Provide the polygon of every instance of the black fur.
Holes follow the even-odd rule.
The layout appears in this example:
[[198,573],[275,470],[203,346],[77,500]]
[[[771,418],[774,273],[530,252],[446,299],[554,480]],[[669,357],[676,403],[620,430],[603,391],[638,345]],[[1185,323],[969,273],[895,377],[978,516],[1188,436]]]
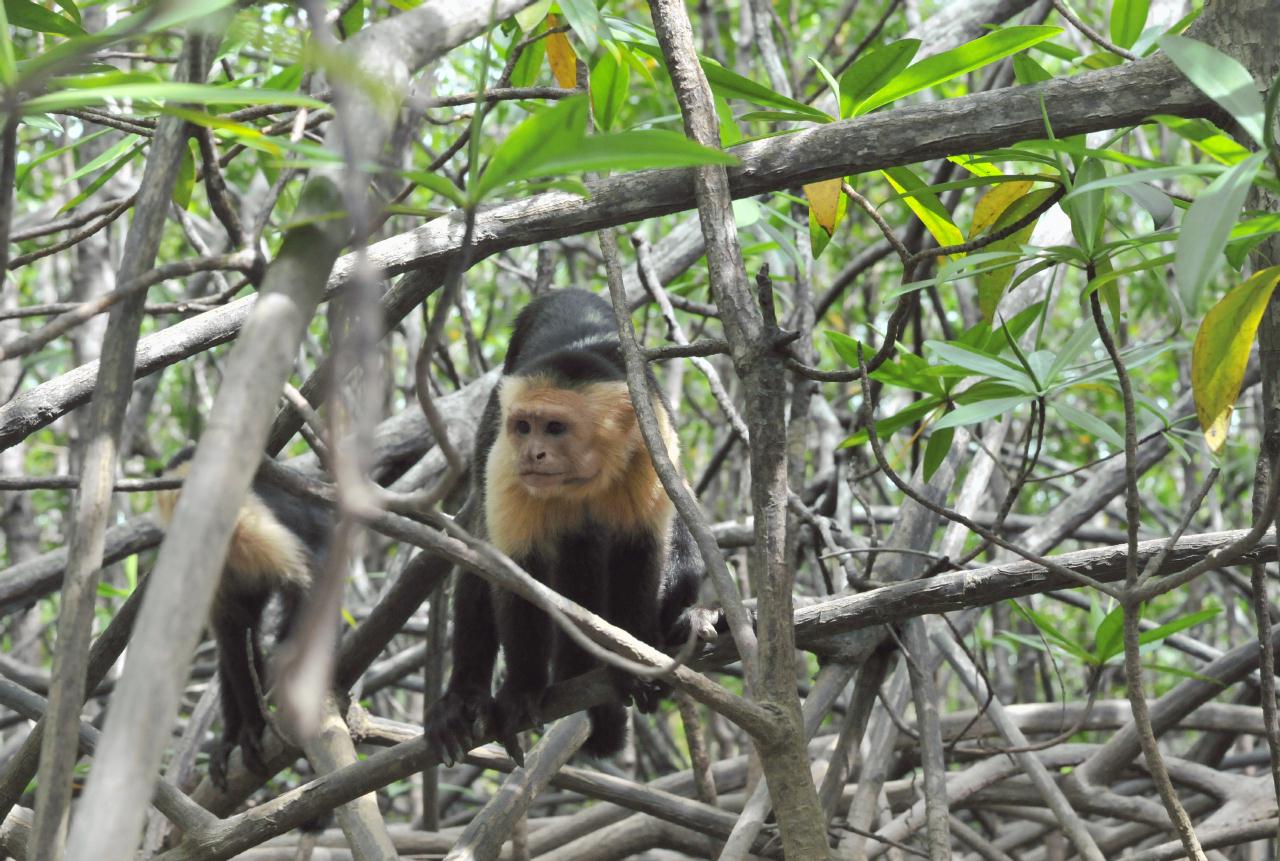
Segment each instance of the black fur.
[[[246,766],[258,774],[267,775],[261,743],[266,726],[266,705],[262,702],[260,686],[268,685],[261,635],[265,611],[273,595],[279,595],[279,624],[275,633],[276,643],[284,640],[290,633],[308,586],[290,581],[282,575],[274,584],[241,577],[228,562],[219,583],[209,621],[217,646],[219,683],[221,688],[222,732],[210,758],[210,777],[219,788],[225,789],[228,760],[238,743]],[[319,504],[299,498],[259,475],[254,480],[250,492],[262,501],[278,522],[295,535],[309,552],[309,568],[314,578],[324,566],[330,541],[332,524],[330,512]],[[171,459],[166,469],[171,470],[190,459],[195,449],[189,445]],[[252,589],[249,582],[257,582],[258,586]]]
[[[515,731],[539,720],[539,700],[549,683],[564,681],[592,669],[596,662],[552,625],[547,616],[519,598],[493,591],[474,575],[462,573],[454,594],[453,672],[445,694],[430,714],[425,730],[446,760],[455,761],[476,743],[475,720],[485,717],[515,759],[522,761]],[[704,568],[686,526],[675,518],[666,559],[653,535],[617,532],[609,523],[591,523],[561,538],[550,556],[537,552],[516,560],[535,578],[654,646],[682,645],[689,631],[686,613],[696,599]],[[546,375],[568,387],[603,381],[623,382],[625,371],[610,304],[584,290],[555,290],[531,303],[518,315],[504,365],[504,376]],[[626,743],[627,710],[617,702],[591,708],[593,731],[583,749],[598,756],[615,753]],[[484,499],[488,456],[501,431],[501,409],[496,389],[481,420],[473,462],[473,492]],[[657,707],[657,687],[618,673],[614,677],[621,693],[647,712]],[[490,693],[497,647],[502,646],[507,672],[495,698]]]

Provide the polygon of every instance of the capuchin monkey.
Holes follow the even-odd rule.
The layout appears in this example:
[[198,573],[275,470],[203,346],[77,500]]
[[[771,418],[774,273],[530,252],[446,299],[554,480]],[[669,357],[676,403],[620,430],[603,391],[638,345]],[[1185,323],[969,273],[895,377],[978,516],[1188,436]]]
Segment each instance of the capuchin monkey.
[[[632,406],[610,303],[586,291],[566,288],[535,299],[517,317],[500,379],[480,421],[473,464],[473,491],[483,502],[483,535],[538,580],[651,645],[661,647],[685,643],[693,626],[702,637],[711,635],[705,613],[693,610],[704,570],[691,537],[655,473]],[[424,730],[447,761],[455,761],[476,743],[474,721],[484,718],[515,760],[524,761],[515,733],[524,725],[539,722],[539,702],[548,686],[591,670],[597,662],[553,625],[549,617],[525,601],[464,571],[457,582],[453,605],[452,675],[445,693],[428,716]],[[621,702],[591,707],[592,731],[583,749],[596,757],[618,752],[627,740],[627,710]],[[662,688],[614,669],[611,674],[623,701],[633,699],[643,712],[656,709]],[[679,447],[666,403],[656,394],[652,401],[668,456],[677,464]],[[490,691],[498,646],[505,658],[506,674],[495,696]],[[650,391],[659,392],[650,372]]]
[[[275,642],[286,639],[313,578],[323,567],[332,529],[330,513],[319,504],[299,498],[257,476],[238,516],[210,614],[210,624],[217,644],[218,674],[221,688],[222,734],[210,757],[210,779],[225,791],[229,756],[238,743],[246,766],[259,775],[268,775],[261,742],[267,719],[262,694],[268,685],[261,641],[264,610],[273,595],[280,596],[280,622]],[[170,490],[157,493],[157,510],[163,524],[169,525],[180,491]],[[165,473],[179,476],[186,475],[194,448],[189,446],[171,460]]]

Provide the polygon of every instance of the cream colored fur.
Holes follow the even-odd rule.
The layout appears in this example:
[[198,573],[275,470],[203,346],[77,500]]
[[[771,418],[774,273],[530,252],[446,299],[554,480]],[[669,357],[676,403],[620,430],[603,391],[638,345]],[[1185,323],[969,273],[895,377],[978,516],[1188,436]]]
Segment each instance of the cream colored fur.
[[[559,388],[553,381],[540,377],[505,378],[499,396],[504,420],[514,407],[554,406],[567,409],[591,423],[592,432],[590,442],[604,457],[603,467],[595,478],[583,485],[560,489],[553,493],[531,491],[519,478],[516,452],[509,439],[505,419],[486,463],[486,522],[491,542],[510,556],[521,556],[540,546],[550,548],[563,533],[578,528],[589,519],[608,524],[621,531],[650,531],[662,545],[666,543],[674,509],[656,474],[640,433],[625,383],[597,383],[574,389]],[[665,410],[655,399],[654,406],[664,442],[672,462],[679,464],[679,443]]]
[[[310,580],[309,554],[298,537],[278,520],[260,497],[250,491],[239,513],[232,536],[220,588],[250,591],[265,591],[282,586],[292,585],[305,586]],[[180,491],[169,490],[156,493],[157,513],[162,524],[167,527],[171,521]],[[171,473],[182,477],[189,471],[189,464],[182,464]]]

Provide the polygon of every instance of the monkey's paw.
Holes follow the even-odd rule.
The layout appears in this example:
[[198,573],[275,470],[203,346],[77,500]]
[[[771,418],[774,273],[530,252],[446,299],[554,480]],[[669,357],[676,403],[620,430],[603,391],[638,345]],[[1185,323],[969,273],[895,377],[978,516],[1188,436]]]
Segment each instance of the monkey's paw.
[[230,757],[236,747],[240,746],[243,763],[248,770],[261,777],[269,777],[269,772],[266,763],[260,734],[246,726],[232,737],[224,735],[216,742],[210,756],[210,779],[219,791],[226,792],[228,788],[228,772]]
[[493,719],[489,725],[497,741],[501,743],[511,758],[522,768],[525,764],[523,751],[519,744],[518,733],[523,729],[530,726],[541,727],[540,707],[541,691],[532,691],[512,689],[504,685],[496,695],[493,710]]
[[445,764],[451,766],[462,758],[465,753],[477,745],[476,722],[482,718],[488,718],[492,707],[492,700],[485,694],[448,691],[432,707],[424,722],[424,733],[437,751]]
[[616,669],[610,673],[613,685],[623,702],[633,702],[638,711],[648,714],[655,711],[663,698],[668,697],[671,691],[670,686],[654,679],[641,679]]
[[667,631],[664,638],[667,650],[684,647],[692,635],[701,644],[710,642],[716,639],[719,631],[723,629],[723,612],[717,608],[691,607],[683,610]]

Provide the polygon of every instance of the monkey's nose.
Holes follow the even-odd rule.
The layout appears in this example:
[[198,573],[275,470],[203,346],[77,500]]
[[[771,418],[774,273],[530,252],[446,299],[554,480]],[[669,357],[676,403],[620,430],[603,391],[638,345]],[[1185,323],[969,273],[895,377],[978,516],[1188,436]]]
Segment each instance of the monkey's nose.
[[535,456],[536,461],[537,460],[543,460],[545,457],[545,452],[538,452]]

